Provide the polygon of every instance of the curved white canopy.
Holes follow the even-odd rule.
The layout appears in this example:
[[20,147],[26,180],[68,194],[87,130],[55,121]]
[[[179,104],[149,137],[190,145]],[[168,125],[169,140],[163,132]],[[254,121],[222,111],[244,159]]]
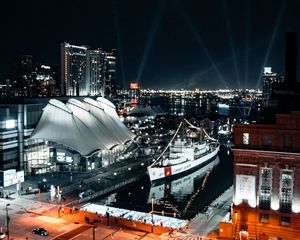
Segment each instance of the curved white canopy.
[[86,99],[82,102],[75,99],[69,99],[67,103],[65,104],[57,100],[50,100],[48,105],[43,110],[43,112],[38,124],[31,136],[32,139],[42,139],[63,144],[77,151],[83,155],[89,155],[97,150],[106,149],[110,149],[115,146],[126,142],[134,138],[134,136],[119,119],[116,113],[117,118],[112,119],[110,115],[106,113],[96,101],[91,99]]
[[104,110],[104,112],[110,116],[114,121],[115,123],[120,129],[125,136],[126,138],[133,139],[135,138],[135,135],[131,132],[128,129],[124,124],[120,121],[118,116],[114,105],[108,100],[102,97],[98,97],[97,100],[97,101]]

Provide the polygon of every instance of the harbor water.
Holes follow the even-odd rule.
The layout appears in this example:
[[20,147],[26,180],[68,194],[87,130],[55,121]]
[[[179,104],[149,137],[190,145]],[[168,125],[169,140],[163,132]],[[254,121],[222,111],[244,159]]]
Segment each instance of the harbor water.
[[193,171],[184,173],[178,177],[151,183],[147,174],[138,182],[134,183],[123,188],[106,196],[93,200],[93,204],[100,204],[125,209],[146,212],[154,211],[155,213],[183,219],[190,219],[200,212],[229,187],[233,184],[233,157],[230,148],[225,146],[221,146],[218,156],[200,168]]

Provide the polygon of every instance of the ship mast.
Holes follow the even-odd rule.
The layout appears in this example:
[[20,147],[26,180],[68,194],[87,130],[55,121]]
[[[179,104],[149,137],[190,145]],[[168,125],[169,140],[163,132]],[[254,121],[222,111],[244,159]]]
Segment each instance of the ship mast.
[[183,121],[181,121],[179,125],[179,126],[169,142],[164,150],[159,156],[150,166],[150,167],[154,166],[157,162],[159,162],[161,158],[165,153],[167,150],[171,145],[171,144],[175,138],[178,133],[178,132],[180,129],[183,123]]
[[213,141],[217,141],[217,140],[209,136],[209,135],[205,130],[205,129],[201,127],[201,128],[198,127],[194,125],[184,118],[184,120],[187,124],[193,128],[197,129],[198,131],[202,131],[208,139],[212,140]]

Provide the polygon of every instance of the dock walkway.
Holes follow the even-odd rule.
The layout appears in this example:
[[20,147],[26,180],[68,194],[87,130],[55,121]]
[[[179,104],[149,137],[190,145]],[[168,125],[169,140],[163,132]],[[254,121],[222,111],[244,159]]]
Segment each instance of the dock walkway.
[[207,207],[205,212],[197,214],[190,222],[189,225],[187,232],[191,234],[200,234],[201,236],[205,236],[211,232],[218,229],[219,222],[225,219],[229,214],[228,210],[229,210],[232,202],[233,190],[233,185],[226,190],[216,199]]

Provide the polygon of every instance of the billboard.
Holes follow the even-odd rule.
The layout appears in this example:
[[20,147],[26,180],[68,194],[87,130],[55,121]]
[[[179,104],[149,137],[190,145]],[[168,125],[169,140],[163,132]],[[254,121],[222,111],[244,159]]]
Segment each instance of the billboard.
[[64,163],[68,164],[73,162],[73,154],[63,149],[56,149],[56,162],[60,163]]
[[1,171],[1,186],[5,187],[13,185],[19,183],[24,182],[24,171],[22,170],[17,172],[16,169],[8,169],[10,170]]
[[236,176],[236,182],[235,197],[235,201],[240,202],[245,201],[245,200],[251,205],[255,205],[256,201],[256,177],[252,175],[248,175],[238,174]]

